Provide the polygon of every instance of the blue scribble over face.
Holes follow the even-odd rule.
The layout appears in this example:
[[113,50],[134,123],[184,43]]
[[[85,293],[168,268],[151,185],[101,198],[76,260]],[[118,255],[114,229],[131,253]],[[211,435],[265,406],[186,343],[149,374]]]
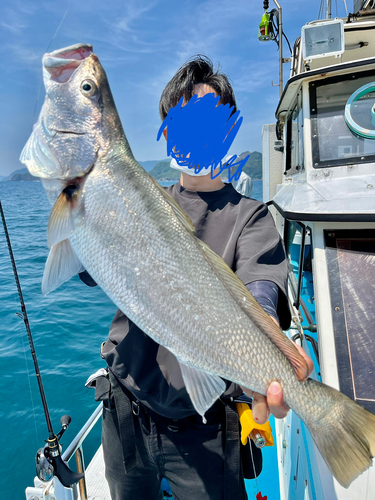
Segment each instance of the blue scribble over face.
[[[215,96],[215,93],[208,93],[201,97],[195,95],[185,104],[182,96],[177,106],[170,109],[158,132],[157,141],[167,127],[167,154],[173,156],[179,165],[194,169],[194,173],[198,173],[203,169],[211,169],[211,178],[217,177],[223,169],[221,161],[227,154],[234,140],[243,121],[242,117],[238,119],[240,112],[239,110],[232,115],[233,106],[219,104],[220,96]],[[231,176],[237,180],[240,176],[243,165],[247,162],[248,157],[240,163],[240,168]],[[219,174],[213,176],[213,170],[217,167],[221,168]],[[231,167],[236,156],[231,158]],[[227,173],[230,175],[230,168]]]

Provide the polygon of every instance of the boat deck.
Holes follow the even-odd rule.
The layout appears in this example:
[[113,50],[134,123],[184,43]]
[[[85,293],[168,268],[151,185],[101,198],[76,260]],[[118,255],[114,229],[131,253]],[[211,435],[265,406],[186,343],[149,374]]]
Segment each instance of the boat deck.
[[86,478],[87,492],[88,496],[88,500],[111,500],[111,498],[108,484],[105,477],[103,454],[102,446],[100,446],[94,456],[87,468],[85,474]]

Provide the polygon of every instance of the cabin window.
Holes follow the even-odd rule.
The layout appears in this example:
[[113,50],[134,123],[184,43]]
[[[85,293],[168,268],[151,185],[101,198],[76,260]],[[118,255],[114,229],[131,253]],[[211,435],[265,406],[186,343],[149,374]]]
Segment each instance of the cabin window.
[[337,355],[340,386],[340,390],[370,411],[375,413],[375,341],[374,328],[375,306],[375,230],[355,230],[333,230],[325,231],[325,238],[331,302],[336,351]]
[[303,169],[304,163],[303,133],[303,122],[302,99],[302,88],[297,96],[296,101],[288,118],[287,123],[287,152],[286,169],[290,175]]
[[[361,137],[352,132],[345,122],[345,106],[350,96],[362,86],[375,81],[375,74],[361,73],[359,74],[343,75],[317,82],[310,83],[310,105],[312,132],[313,166],[317,168],[369,162],[375,162],[375,140]],[[374,130],[371,111],[372,107],[375,103],[375,92],[365,96],[356,102],[352,109],[353,117],[362,127]]]

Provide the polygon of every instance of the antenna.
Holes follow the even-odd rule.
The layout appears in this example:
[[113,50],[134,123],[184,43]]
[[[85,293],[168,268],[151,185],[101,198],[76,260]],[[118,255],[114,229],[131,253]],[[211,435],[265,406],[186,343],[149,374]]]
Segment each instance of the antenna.
[[[260,26],[259,27],[259,35],[258,37],[260,41],[266,41],[273,40],[277,41],[279,49],[279,84],[274,86],[279,86],[280,90],[280,99],[283,92],[283,62],[290,62],[291,59],[283,59],[283,36],[286,36],[283,32],[282,13],[282,8],[277,0],[273,0],[277,8],[277,34],[273,33],[272,24],[270,20],[270,15],[267,11],[269,4],[269,0],[263,0],[263,7],[265,11],[262,17]],[[273,14],[273,11],[270,12]],[[278,37],[278,40],[275,39]]]
[[326,17],[327,19],[331,19],[332,18],[331,7],[331,0],[327,0]]

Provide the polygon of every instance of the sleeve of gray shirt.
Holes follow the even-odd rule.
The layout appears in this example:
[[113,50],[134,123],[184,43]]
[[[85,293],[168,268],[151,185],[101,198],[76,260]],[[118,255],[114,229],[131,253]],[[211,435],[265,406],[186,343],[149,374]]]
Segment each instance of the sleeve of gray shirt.
[[84,271],[83,271],[79,273],[79,277],[83,283],[84,283],[88,286],[93,287],[97,286],[97,284],[91,276],[85,269]]
[[257,301],[267,313],[273,317],[279,322],[279,319],[277,313],[277,308],[279,291],[277,285],[271,281],[263,280],[254,281],[246,285],[248,289],[252,294]]

